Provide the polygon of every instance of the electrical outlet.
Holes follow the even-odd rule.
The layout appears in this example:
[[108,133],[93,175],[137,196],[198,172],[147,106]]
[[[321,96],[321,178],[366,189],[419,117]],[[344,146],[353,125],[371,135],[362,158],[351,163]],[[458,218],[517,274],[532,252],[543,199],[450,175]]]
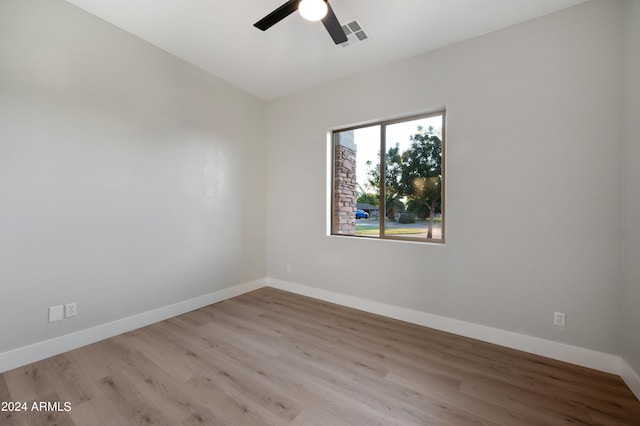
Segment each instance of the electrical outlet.
[[65,305],[65,318],[69,318],[73,317],[77,315],[77,304],[74,302]]
[[561,312],[555,312],[554,315],[554,325],[558,327],[566,327],[566,314]]
[[292,272],[292,268],[291,264],[287,264],[286,267],[288,273],[291,273]]
[[48,308],[48,323],[60,321],[63,319],[63,305],[58,305],[56,306],[52,306]]

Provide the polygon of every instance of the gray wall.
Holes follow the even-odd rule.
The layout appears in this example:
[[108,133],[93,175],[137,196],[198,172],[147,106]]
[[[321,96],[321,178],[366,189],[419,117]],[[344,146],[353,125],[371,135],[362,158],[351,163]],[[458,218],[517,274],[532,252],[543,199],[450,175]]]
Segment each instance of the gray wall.
[[623,235],[625,260],[624,267],[623,345],[622,354],[630,366],[640,375],[640,221],[640,77],[640,3],[636,0],[626,0],[625,5],[625,116],[624,137],[624,231]]
[[[266,103],[60,0],[0,0],[0,348],[1,352],[264,277],[266,273],[266,220],[264,216],[266,165]],[[77,301],[78,317],[47,325],[47,306]]]
[[[268,275],[277,279],[588,348],[619,355],[622,269],[622,227],[621,152],[623,2],[593,1],[429,53],[336,81],[318,88],[269,103],[268,128]],[[433,110],[447,107],[447,244],[437,245],[371,240],[327,235],[328,129],[380,118]],[[554,310],[567,313],[567,328],[559,331],[552,324]]]

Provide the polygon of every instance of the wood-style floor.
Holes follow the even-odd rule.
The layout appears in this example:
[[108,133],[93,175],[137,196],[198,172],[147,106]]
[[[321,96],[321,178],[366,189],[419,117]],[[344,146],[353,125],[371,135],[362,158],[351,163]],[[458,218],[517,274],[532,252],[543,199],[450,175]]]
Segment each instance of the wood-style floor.
[[[0,375],[0,401],[27,402],[27,412],[0,412],[0,425],[130,425],[147,424],[178,425],[375,425],[640,425],[640,404],[619,377],[319,301],[270,288],[263,289],[17,369]],[[59,402],[59,411],[31,411],[32,403],[46,401]],[[70,411],[65,411],[64,402],[70,403]]]

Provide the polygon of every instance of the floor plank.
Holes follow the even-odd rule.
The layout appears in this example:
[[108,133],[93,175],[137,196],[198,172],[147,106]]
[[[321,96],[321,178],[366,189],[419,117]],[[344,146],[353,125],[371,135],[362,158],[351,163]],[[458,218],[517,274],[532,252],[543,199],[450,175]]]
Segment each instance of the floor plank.
[[1,426],[54,425],[264,425],[504,425],[640,425],[640,404],[620,377],[328,303],[270,288],[262,289],[51,358],[0,374],[0,401],[51,402],[50,409],[68,402],[72,410],[52,410],[0,413]]

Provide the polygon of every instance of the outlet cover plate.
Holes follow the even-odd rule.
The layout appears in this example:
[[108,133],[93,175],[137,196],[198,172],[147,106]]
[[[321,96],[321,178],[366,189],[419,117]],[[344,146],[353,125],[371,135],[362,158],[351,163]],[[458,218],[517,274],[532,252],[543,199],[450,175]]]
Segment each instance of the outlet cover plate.
[[73,303],[69,303],[65,305],[65,318],[69,318],[73,317],[77,315],[77,305],[74,301]]

